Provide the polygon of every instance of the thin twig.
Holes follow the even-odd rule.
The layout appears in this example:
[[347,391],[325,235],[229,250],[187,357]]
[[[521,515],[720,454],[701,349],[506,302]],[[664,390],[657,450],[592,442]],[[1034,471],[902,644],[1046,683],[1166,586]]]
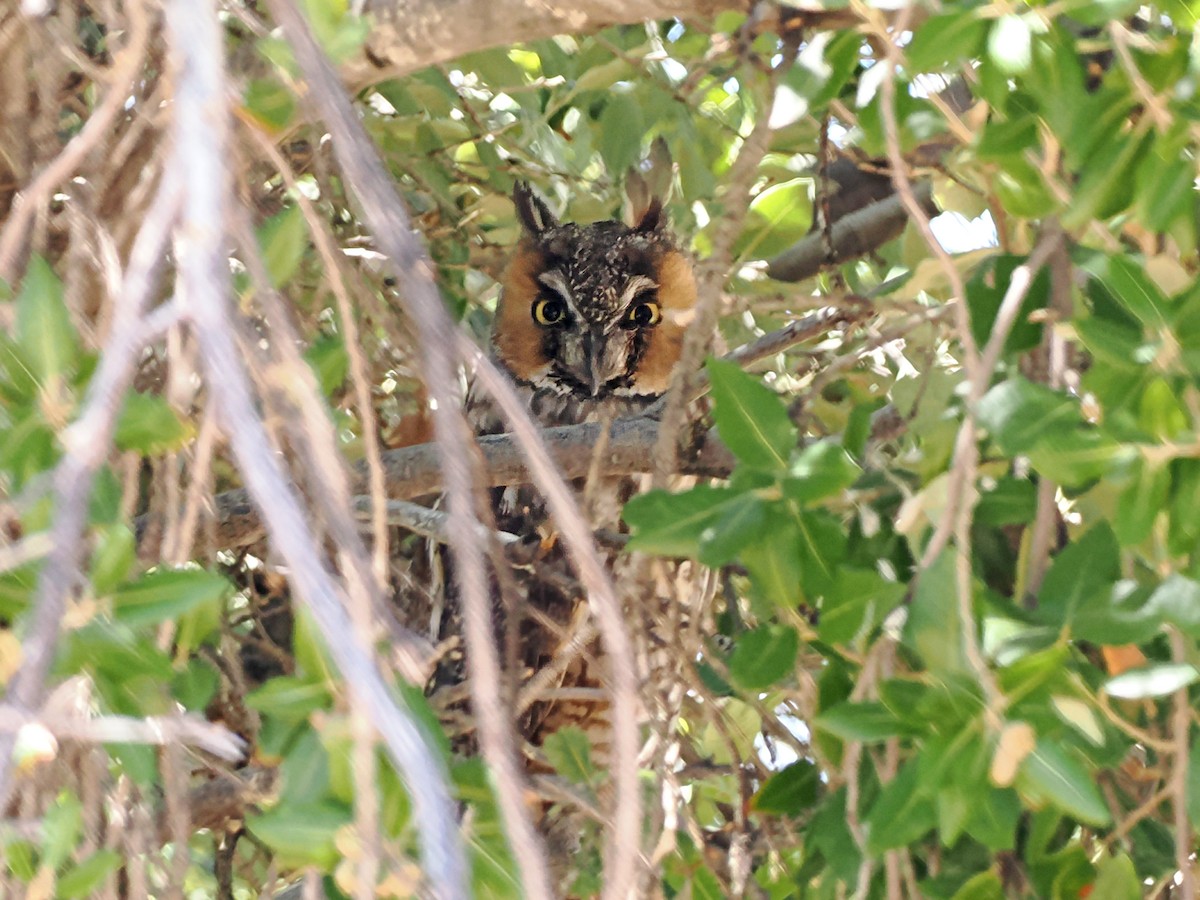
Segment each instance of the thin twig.
[[535,481],[544,494],[549,509],[562,532],[569,557],[588,595],[609,659],[612,698],[616,805],[605,858],[605,898],[625,898],[633,884],[638,857],[641,819],[641,797],[637,774],[637,677],[632,648],[615,587],[597,552],[592,535],[561,473],[557,469],[541,437],[511,385],[490,360],[484,358],[465,335],[459,335],[459,350],[465,360],[475,359],[477,382],[492,396],[526,456]]
[[[713,239],[712,254],[697,267],[697,297],[694,317],[686,330],[680,355],[672,371],[662,416],[663,426],[654,450],[654,486],[662,488],[678,468],[678,436],[683,432],[690,398],[696,393],[701,362],[710,345],[719,316],[723,289],[733,255],[733,247],[751,203],[750,190],[760,163],[768,148],[771,131],[768,116],[762,115],[760,110],[752,130],[745,140],[726,178],[725,211]],[[770,107],[777,75],[774,71],[768,80],[769,94],[766,106]]]
[[115,54],[109,88],[81,129],[67,144],[54,160],[41,171],[28,186],[17,195],[8,221],[0,237],[0,279],[13,281],[22,246],[28,237],[33,217],[55,187],[71,175],[88,154],[108,135],[111,123],[123,110],[145,61],[148,42],[153,24],[153,15],[144,0],[133,0],[125,6],[130,25],[126,44]]
[[91,717],[45,716],[30,712],[8,703],[0,704],[0,732],[14,734],[23,728],[38,728],[57,738],[90,743],[122,743],[164,746],[171,743],[193,747],[230,762],[236,762],[244,758],[246,746],[242,738],[222,726],[192,714],[139,718],[129,716],[109,715]]
[[[1177,690],[1173,696],[1171,722],[1173,750],[1169,773],[1169,786],[1174,817],[1175,863],[1179,873],[1180,900],[1196,900],[1196,879],[1192,857],[1193,849],[1193,830],[1188,811],[1192,708],[1187,685]],[[1184,634],[1176,627],[1172,626],[1169,631],[1172,660],[1181,665],[1192,657]]]

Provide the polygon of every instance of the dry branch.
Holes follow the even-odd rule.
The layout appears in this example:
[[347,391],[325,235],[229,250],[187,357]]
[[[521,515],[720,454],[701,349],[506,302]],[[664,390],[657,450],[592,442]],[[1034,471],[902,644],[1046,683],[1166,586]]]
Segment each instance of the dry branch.
[[[767,261],[767,276],[780,281],[798,282],[817,274],[823,269],[870,253],[901,234],[910,219],[902,197],[897,194],[864,207],[837,220],[827,234],[824,229],[815,229],[794,245]],[[934,215],[938,212],[933,200],[931,183],[924,182],[914,186],[913,193],[925,214]]]
[[637,23],[655,19],[708,19],[724,9],[749,9],[747,0],[584,0],[529,3],[524,0],[421,0],[412,4],[397,0],[376,0],[365,5],[375,22],[362,54],[342,66],[342,72],[349,84],[360,85],[398,76],[477,51],[506,44],[531,42],[561,34],[585,34],[611,25]]
[[[392,499],[410,499],[439,493],[445,485],[437,444],[429,443],[384,452],[382,456],[387,494]],[[648,418],[617,419],[612,424],[608,450],[600,466],[601,475],[637,474],[651,471],[650,453],[659,430],[659,422]],[[230,548],[247,547],[266,536],[260,516],[246,488],[219,493],[214,499],[215,539],[218,546]],[[586,477],[593,448],[600,439],[603,426],[597,422],[541,430],[542,438],[557,468],[567,479]],[[529,483],[533,480],[525,458],[511,434],[478,437],[478,444],[484,458],[485,484],[490,487]],[[726,477],[732,469],[733,457],[714,435],[706,435],[679,467],[682,473],[708,477]],[[154,559],[157,552],[157,527],[149,516],[138,518],[139,558]],[[352,489],[360,493],[366,491],[366,474],[362,465],[356,467]]]

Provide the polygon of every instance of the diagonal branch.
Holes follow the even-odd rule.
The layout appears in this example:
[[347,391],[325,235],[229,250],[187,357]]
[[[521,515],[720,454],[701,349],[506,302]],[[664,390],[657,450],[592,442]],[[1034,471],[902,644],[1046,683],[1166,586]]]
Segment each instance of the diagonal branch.
[[438,411],[433,424],[447,488],[451,545],[467,640],[469,679],[484,757],[495,771],[499,803],[526,894],[537,899],[552,896],[544,850],[523,799],[523,779],[509,722],[503,712],[498,654],[492,638],[491,604],[474,506],[474,463],[470,448],[471,435],[463,414],[457,384],[456,329],[442,303],[433,280],[433,268],[415,236],[399,196],[326,56],[322,53],[299,11],[285,0],[268,0],[267,6],[288,37],[300,69],[304,74],[313,106],[334,135],[333,149],[344,177],[404,291],[407,309],[419,334],[424,378]]
[[367,710],[405,781],[421,824],[422,856],[434,895],[441,897],[464,897],[466,867],[449,792],[447,775],[426,734],[398,705],[349,620],[338,591],[306,522],[301,505],[268,441],[263,424],[256,411],[244,365],[234,341],[229,292],[229,268],[224,243],[225,159],[229,122],[221,30],[212,5],[176,0],[168,7],[168,22],[176,67],[175,156],[171,163],[187,174],[183,221],[177,238],[179,292],[195,332],[211,402],[218,412],[235,458],[264,520],[274,545],[291,569],[298,594],[309,608],[355,700]]

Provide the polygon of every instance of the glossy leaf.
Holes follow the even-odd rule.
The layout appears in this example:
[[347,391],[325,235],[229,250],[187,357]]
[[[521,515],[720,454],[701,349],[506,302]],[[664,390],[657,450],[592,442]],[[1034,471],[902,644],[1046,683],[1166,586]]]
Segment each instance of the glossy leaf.
[[35,255],[30,261],[16,301],[16,335],[22,358],[39,381],[66,375],[74,371],[79,359],[78,338],[63,298],[63,285],[44,258]]
[[796,444],[797,433],[781,400],[755,378],[745,373],[733,363],[710,358],[706,365],[711,379],[714,402],[713,416],[722,440],[742,462],[754,467],[783,471]]
[[1018,777],[1018,789],[1036,801],[1052,803],[1064,812],[1085,823],[1100,826],[1107,825],[1112,818],[1094,779],[1079,760],[1056,743],[1044,739],[1039,741],[1035,750],[1025,759]]
[[792,763],[770,777],[755,794],[751,801],[752,808],[761,813],[796,816],[808,809],[816,802],[821,782],[820,771],[814,763],[803,759]]
[[799,636],[793,627],[782,625],[767,625],[738,636],[729,664],[730,673],[736,683],[745,690],[754,691],[764,690],[793,673],[799,646]]
[[179,449],[193,435],[193,429],[182,421],[170,404],[161,396],[134,391],[127,397],[117,424],[115,440],[119,449],[136,451],[145,455],[155,455]]
[[201,569],[170,569],[162,568],[146,574],[117,588],[112,595],[114,618],[132,627],[153,624],[185,614],[200,606],[217,606],[233,587],[224,577]]
[[1200,680],[1200,670],[1189,664],[1171,664],[1163,663],[1130,670],[1110,679],[1104,686],[1104,690],[1112,696],[1124,699],[1140,699],[1165,696],[1171,694]]

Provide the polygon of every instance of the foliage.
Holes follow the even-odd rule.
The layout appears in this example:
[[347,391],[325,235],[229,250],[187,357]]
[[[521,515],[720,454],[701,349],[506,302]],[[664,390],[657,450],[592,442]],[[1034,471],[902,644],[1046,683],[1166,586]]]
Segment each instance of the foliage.
[[[663,895],[762,897],[1167,897],[1200,820],[1200,748],[1193,709],[1200,664],[1200,305],[1196,163],[1200,57],[1195,8],[1081,1],[1047,7],[964,1],[904,12],[864,6],[834,31],[752,21],[732,10],[708,22],[653,22],[488,49],[361,88],[357,108],[428,244],[446,303],[479,340],[486,335],[517,225],[507,194],[525,178],[567,219],[620,218],[624,172],[664,139],[678,165],[669,218],[700,259],[728,249],[720,341],[737,347],[816,307],[873,303],[873,321],[773,355],[749,374],[729,360],[708,359],[712,425],[737,462],[728,479],[635,496],[624,509],[632,553],[694,560],[720,573],[713,609],[693,611],[704,639],[680,667],[686,695],[665,733],[677,756],[643,773],[651,810],[672,797],[678,809],[646,824],[645,848],[666,848],[653,878]],[[279,785],[248,812],[243,842],[195,830],[184,884],[199,896],[230,884],[242,895],[314,866],[331,896],[354,891],[359,830],[351,706],[313,623],[301,615],[278,632],[269,613],[281,596],[264,546],[211,546],[202,537],[149,564],[137,554],[148,514],[179,528],[186,492],[237,488],[235,470],[219,451],[208,473],[203,396],[187,384],[188,354],[156,344],[128,397],[89,506],[84,581],[67,614],[54,682],[85,675],[95,711],[141,717],[205,710],[252,740],[254,765],[278,770]],[[352,349],[368,360],[374,417],[397,446],[426,407],[416,351],[321,138],[297,100],[294,61],[281,38],[231,16],[227,31],[258,243],[268,280],[286,296],[348,461],[364,456],[364,420],[348,381]],[[48,530],[54,514],[47,485],[96,370],[101,303],[81,300],[80,255],[42,236],[12,293],[12,333],[0,336],[0,470],[5,531],[27,540]],[[945,265],[916,230],[794,287],[766,280],[760,263],[803,238],[834,190],[824,152],[886,169],[889,137],[934,187],[938,236],[955,256]],[[122,857],[86,836],[80,785],[42,796],[36,838],[0,830],[8,882],[72,898],[115,883]],[[392,672],[396,692],[436,735],[464,807],[475,889],[481,896],[519,897],[520,883],[490,774],[419,691]],[[375,807],[386,866],[380,892],[396,897],[414,889],[420,828],[401,780],[383,754],[375,754]],[[14,677],[39,573],[39,562],[0,555],[0,683]],[[609,773],[584,732],[573,728],[546,741],[538,764],[592,806],[606,803]],[[360,348],[351,348],[299,198],[313,204],[351,264]],[[104,778],[125,779],[147,803],[165,787],[165,761],[144,745],[109,744]],[[358,54],[371,26],[336,2],[305,3],[326,52],[337,61]],[[991,372],[972,367],[967,345],[987,346],[1012,284],[1032,276]],[[589,821],[568,864],[578,894],[598,890],[603,829]],[[897,131],[890,135],[885,30],[912,13],[893,92]],[[756,124],[771,117],[769,145],[745,178],[731,176]],[[107,62],[108,30],[84,15],[74,51]],[[240,308],[255,317],[264,301],[241,256],[234,267]],[[285,178],[247,135],[273,139],[295,171]],[[1034,249],[1061,232],[1062,246],[1028,274]],[[395,555],[411,563],[412,536],[393,529]],[[968,104],[938,91],[952,79],[970,89]],[[83,125],[63,107],[63,140]],[[163,884],[172,864],[167,854],[153,862]],[[81,89],[75,107],[92,110],[97,97]]]

